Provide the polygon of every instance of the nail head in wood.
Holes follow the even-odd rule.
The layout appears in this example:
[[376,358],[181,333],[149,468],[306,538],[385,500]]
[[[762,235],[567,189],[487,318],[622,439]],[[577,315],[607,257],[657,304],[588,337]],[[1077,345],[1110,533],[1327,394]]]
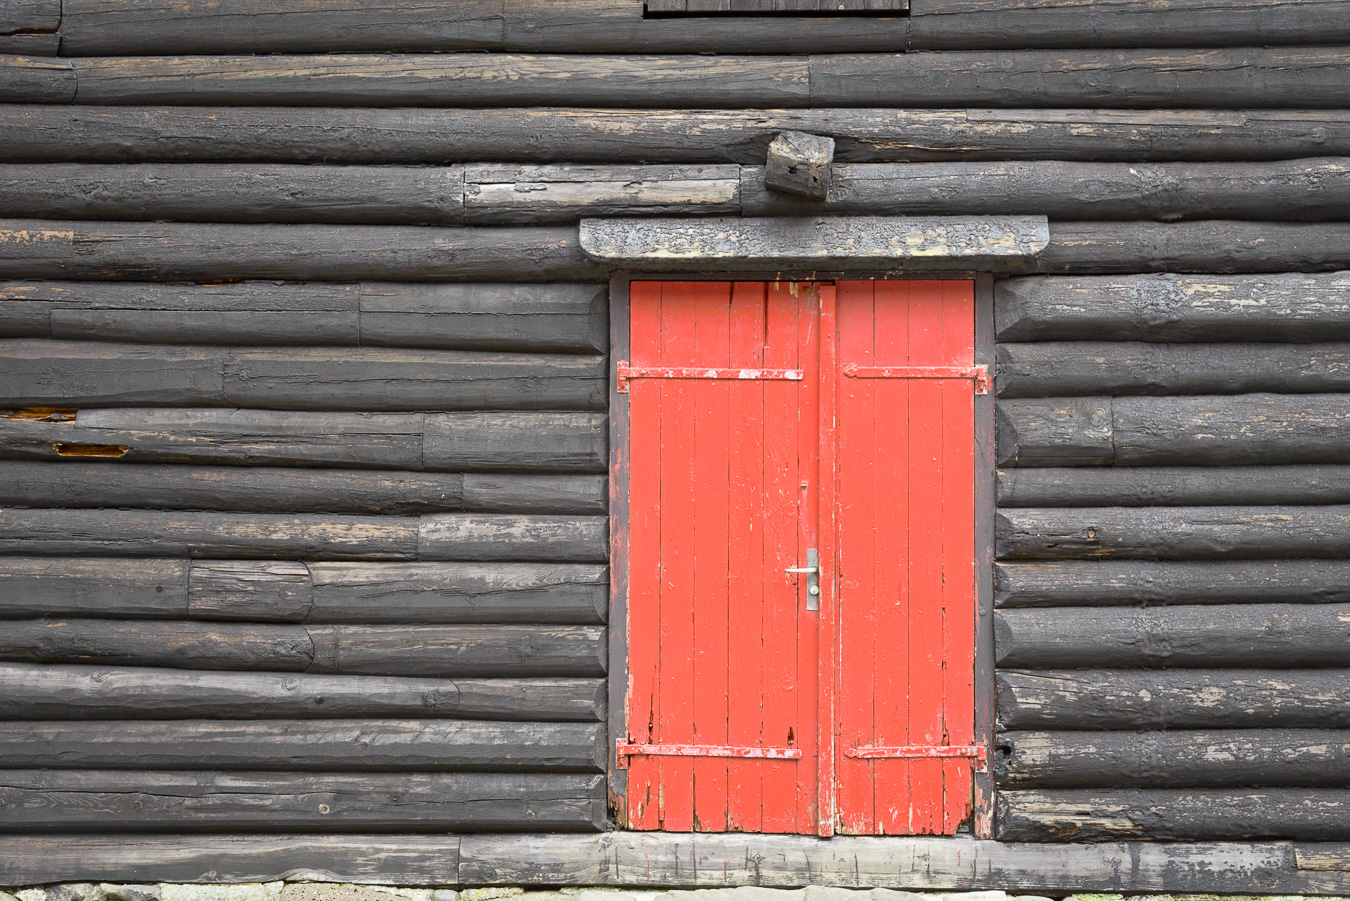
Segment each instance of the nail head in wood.
[[773,190],[824,200],[828,195],[831,179],[831,167],[834,151],[834,139],[800,132],[785,131],[778,134],[769,146],[766,163],[765,184]]

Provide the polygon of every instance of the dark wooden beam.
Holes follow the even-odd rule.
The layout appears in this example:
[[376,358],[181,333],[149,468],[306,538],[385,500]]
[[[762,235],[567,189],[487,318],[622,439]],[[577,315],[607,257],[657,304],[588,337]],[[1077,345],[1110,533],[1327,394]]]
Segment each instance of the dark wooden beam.
[[7,0],[0,7],[0,35],[11,35],[42,32],[55,32],[61,24],[62,12],[62,0]]
[[1218,505],[1329,504],[1350,504],[1350,466],[1296,466],[1214,467],[1027,468],[998,470],[997,499],[999,506],[1015,507],[1196,506]]

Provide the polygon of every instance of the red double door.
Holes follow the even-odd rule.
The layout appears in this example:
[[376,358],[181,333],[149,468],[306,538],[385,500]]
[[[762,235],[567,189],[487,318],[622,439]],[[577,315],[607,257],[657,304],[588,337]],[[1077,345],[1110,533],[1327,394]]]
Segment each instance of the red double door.
[[974,394],[987,389],[987,376],[974,365],[974,284],[946,280],[815,283],[641,282],[632,284],[629,354],[619,365],[619,392],[628,394],[628,441],[618,456],[627,470],[629,519],[625,530],[629,667],[625,738],[616,750],[627,783],[620,824],[632,829],[833,834],[952,834],[971,812],[972,772],[983,758],[974,733],[975,545]]

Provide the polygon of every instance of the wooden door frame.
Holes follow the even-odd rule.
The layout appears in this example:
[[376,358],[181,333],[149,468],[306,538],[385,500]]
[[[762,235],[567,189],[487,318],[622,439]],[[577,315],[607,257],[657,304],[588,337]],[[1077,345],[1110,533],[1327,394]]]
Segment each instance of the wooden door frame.
[[[627,594],[629,461],[623,452],[629,439],[629,395],[617,392],[617,362],[628,359],[630,347],[630,284],[635,281],[745,281],[932,280],[951,279],[975,282],[975,363],[995,370],[995,343],[993,305],[993,276],[989,273],[957,270],[910,273],[886,271],[816,272],[626,272],[612,275],[609,288],[609,467],[610,589],[607,691],[608,742],[607,763],[610,807],[619,822],[626,816],[627,770],[617,767],[616,743],[627,735],[626,700],[628,677]],[[985,769],[974,773],[972,833],[978,839],[993,839],[994,781],[994,717],[993,568],[995,500],[995,391],[975,396],[975,560],[977,617],[975,651],[975,734],[988,751]]]

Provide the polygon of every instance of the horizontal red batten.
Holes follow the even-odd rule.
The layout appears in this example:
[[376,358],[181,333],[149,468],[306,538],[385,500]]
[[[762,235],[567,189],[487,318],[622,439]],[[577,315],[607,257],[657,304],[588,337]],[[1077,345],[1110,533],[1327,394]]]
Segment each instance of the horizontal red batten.
[[909,366],[900,367],[890,366],[862,366],[854,364],[843,367],[844,376],[856,378],[934,379],[950,379],[973,380],[975,384],[975,393],[979,395],[987,394],[991,388],[992,380],[987,367],[983,366],[965,367]]
[[617,390],[621,393],[627,393],[629,380],[636,378],[689,379],[758,380],[802,380],[804,376],[803,370],[787,369],[767,369],[745,368],[739,369],[660,367],[633,367],[621,362],[617,368]]
[[700,757],[787,760],[802,759],[803,753],[800,749],[751,746],[731,746],[662,744],[635,744],[621,741],[617,743],[616,753],[621,765],[628,756],[655,756]]

